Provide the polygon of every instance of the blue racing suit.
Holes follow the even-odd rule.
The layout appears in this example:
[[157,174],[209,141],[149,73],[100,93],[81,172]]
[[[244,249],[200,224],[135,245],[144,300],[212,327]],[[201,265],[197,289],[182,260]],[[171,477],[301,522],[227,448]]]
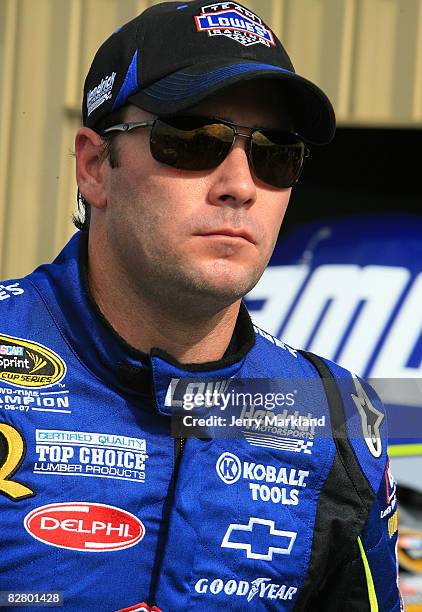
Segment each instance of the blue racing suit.
[[[53,594],[61,592],[65,611],[115,611],[144,602],[167,612],[187,610],[286,610],[397,611],[401,609],[396,560],[397,516],[394,480],[388,469],[385,416],[379,399],[368,385],[333,363],[296,351],[254,326],[242,305],[231,344],[222,360],[200,365],[183,365],[158,348],[145,355],[126,344],[102,316],[90,295],[87,277],[87,238],[78,232],[52,264],[42,266],[25,278],[0,284],[0,494],[1,522],[0,592],[29,611],[31,602],[54,603]],[[188,398],[206,406],[204,389],[217,401],[253,380],[265,387],[284,391],[239,404],[237,435],[211,435],[208,421],[193,435],[173,436],[171,412]],[[219,407],[219,430],[230,430],[228,412]],[[16,598],[21,591],[32,592],[32,599]],[[192,423],[194,411],[185,410]]]

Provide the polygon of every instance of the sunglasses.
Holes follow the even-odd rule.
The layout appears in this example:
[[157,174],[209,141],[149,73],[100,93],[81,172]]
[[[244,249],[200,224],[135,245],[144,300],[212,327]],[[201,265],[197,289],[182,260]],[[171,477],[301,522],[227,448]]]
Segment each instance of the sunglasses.
[[269,185],[279,188],[288,188],[293,186],[298,180],[309,151],[298,135],[291,132],[266,129],[255,129],[249,134],[239,132],[238,128],[251,130],[245,126],[241,126],[219,119],[196,116],[185,117],[174,116],[151,120],[117,124],[103,130],[101,136],[114,132],[125,132],[144,127],[151,127],[150,148],[152,156],[159,162],[178,169],[194,171],[201,171],[215,168],[222,163],[229,153],[238,135],[248,139],[246,151],[249,162],[256,177]]

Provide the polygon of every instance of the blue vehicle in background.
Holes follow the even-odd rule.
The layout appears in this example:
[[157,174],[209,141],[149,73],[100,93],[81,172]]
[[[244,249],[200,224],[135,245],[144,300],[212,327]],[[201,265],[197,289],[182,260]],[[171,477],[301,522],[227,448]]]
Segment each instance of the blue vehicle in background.
[[299,184],[270,265],[257,285],[247,297],[247,305],[256,324],[293,347],[308,350],[333,360],[368,380],[374,386],[387,408],[391,465],[397,484],[399,503],[399,544],[400,578],[407,611],[422,611],[422,237],[422,189],[418,183],[419,172],[416,162],[421,133],[416,130],[364,130],[340,129],[333,144],[325,150],[312,152],[313,159],[305,170],[303,183]]

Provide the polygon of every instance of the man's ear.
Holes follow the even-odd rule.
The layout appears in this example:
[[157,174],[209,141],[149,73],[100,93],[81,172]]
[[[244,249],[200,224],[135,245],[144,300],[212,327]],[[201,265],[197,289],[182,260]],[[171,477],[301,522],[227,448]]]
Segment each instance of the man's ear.
[[107,203],[105,185],[105,166],[108,162],[104,159],[103,150],[103,141],[97,133],[89,128],[83,127],[78,130],[75,140],[76,170],[76,179],[80,192],[89,203],[96,208],[104,208]]

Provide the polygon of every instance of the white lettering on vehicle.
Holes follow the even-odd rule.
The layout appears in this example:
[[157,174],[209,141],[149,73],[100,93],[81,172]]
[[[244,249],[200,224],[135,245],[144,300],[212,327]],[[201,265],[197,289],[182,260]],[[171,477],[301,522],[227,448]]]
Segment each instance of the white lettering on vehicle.
[[[410,367],[408,361],[418,339],[422,325],[422,273],[415,277],[409,289],[410,272],[407,268],[376,265],[361,266],[351,264],[321,265],[311,272],[307,265],[272,266],[267,269],[258,284],[246,297],[255,300],[266,300],[260,311],[252,312],[254,321],[275,336],[280,334],[286,342],[340,362],[343,366],[366,376],[403,378],[421,376],[422,366]],[[367,370],[375,350],[386,332],[385,338],[368,373]],[[391,326],[390,319],[405,292],[406,296]],[[342,346],[346,331],[348,335],[347,342]],[[318,323],[317,332],[313,333]],[[293,311],[292,306],[297,302]]]

